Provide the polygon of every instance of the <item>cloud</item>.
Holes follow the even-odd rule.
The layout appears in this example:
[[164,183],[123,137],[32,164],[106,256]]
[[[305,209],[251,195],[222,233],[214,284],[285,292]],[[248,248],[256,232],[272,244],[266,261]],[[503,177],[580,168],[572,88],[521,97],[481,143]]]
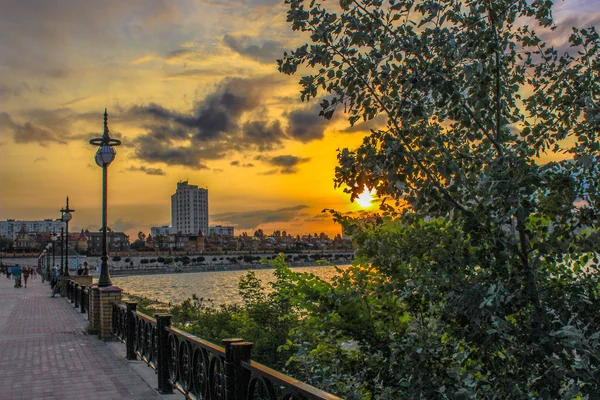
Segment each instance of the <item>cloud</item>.
[[249,168],[254,167],[254,164],[250,163],[242,163],[238,160],[236,160],[229,163],[231,164],[229,165],[238,167]]
[[243,212],[233,212],[216,214],[210,215],[210,220],[216,223],[216,222],[235,225],[240,229],[254,229],[263,224],[278,222],[288,222],[293,220],[298,217],[300,211],[309,208],[307,205],[300,205],[292,207],[284,208],[274,210],[258,210]]
[[0,112],[0,127],[12,131],[14,142],[19,144],[36,143],[45,146],[53,143],[66,144],[64,135],[60,135],[52,129],[47,127],[33,124],[31,122],[19,123],[15,122],[7,112]]
[[147,167],[143,166],[138,167],[132,166],[127,170],[132,171],[138,171],[146,173],[148,175],[166,176],[166,172],[160,168]]
[[4,84],[0,84],[0,98],[4,97],[8,97],[12,96],[17,97],[21,96],[22,94],[31,92],[30,86],[25,82],[21,82],[20,84],[14,85],[9,86]]
[[279,121],[249,121],[244,124],[242,128],[242,139],[243,143],[256,146],[259,151],[268,151],[283,147],[282,146],[282,139],[286,137]]
[[268,171],[270,172],[266,174],[276,173],[272,171],[275,171],[284,174],[293,174],[297,172],[297,166],[302,163],[308,162],[311,158],[301,158],[296,156],[290,155],[281,155],[272,158],[267,161],[271,165],[281,168],[277,170]]
[[182,59],[186,59],[191,55],[195,54],[195,52],[191,50],[185,49],[180,49],[169,52],[165,58],[169,61],[179,60]]
[[292,111],[288,113],[288,127],[287,132],[290,137],[301,142],[306,143],[315,140],[323,139],[325,130],[329,123],[330,122],[319,115],[320,109],[320,105],[316,104],[315,105],[307,108]]
[[33,163],[41,162],[46,161],[47,161],[47,158],[45,157],[39,157],[35,159]]
[[163,162],[170,165],[179,165],[198,168],[206,168],[206,161],[225,158],[232,151],[271,150],[282,146],[282,139],[286,137],[279,122],[263,120],[242,122],[243,116],[257,112],[264,108],[263,90],[278,82],[267,78],[248,79],[232,78],[224,80],[216,89],[203,100],[196,103],[192,111],[187,113],[168,109],[158,104],[139,105],[131,107],[127,113],[130,120],[143,120],[146,133],[137,137],[134,141],[136,158],[150,162]]
[[125,220],[121,219],[117,219],[113,224],[112,227],[113,231],[118,232],[123,232],[128,230],[134,227],[142,225],[141,223],[130,221]]
[[223,43],[232,50],[242,55],[263,63],[274,64],[278,58],[280,58],[285,50],[279,42],[269,40],[263,41],[259,44],[255,44],[258,41],[246,35],[225,34],[223,38]]

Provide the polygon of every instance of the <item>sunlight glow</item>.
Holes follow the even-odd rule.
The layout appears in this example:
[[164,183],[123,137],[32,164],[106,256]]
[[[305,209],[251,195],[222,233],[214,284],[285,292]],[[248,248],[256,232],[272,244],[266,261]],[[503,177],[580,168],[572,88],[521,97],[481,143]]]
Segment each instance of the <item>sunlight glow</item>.
[[371,206],[374,199],[375,189],[372,189],[370,192],[365,185],[363,192],[356,198],[356,202],[363,208],[367,208]]

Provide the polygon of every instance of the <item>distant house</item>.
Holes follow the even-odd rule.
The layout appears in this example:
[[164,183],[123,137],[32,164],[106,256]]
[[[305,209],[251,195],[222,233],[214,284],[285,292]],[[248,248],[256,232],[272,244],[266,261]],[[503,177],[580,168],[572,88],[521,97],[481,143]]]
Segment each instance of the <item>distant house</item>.
[[[128,251],[130,247],[129,236],[122,232],[113,232],[108,227],[107,240],[108,252],[119,252]],[[102,232],[91,232],[86,229],[85,234],[87,238],[88,250],[91,254],[102,254]]]

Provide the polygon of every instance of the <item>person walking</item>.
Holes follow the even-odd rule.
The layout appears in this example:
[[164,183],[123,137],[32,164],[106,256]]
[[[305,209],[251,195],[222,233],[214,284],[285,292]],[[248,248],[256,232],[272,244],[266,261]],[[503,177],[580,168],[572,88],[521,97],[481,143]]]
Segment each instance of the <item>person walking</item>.
[[14,286],[15,288],[19,288],[22,286],[21,283],[21,272],[22,272],[21,268],[17,263],[13,269],[13,272],[15,284]]
[[23,271],[23,273],[24,287],[27,288],[27,283],[30,276],[30,269],[29,267],[25,267]]
[[58,269],[56,268],[54,268],[52,272],[51,284],[51,288],[54,289],[57,283],[58,277]]

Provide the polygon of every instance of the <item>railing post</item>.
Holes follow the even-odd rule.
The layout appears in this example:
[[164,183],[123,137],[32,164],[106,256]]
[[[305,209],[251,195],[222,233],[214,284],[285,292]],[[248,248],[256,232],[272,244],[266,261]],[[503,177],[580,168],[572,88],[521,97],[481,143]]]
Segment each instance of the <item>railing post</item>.
[[251,351],[254,344],[250,342],[241,342],[237,343],[232,343],[231,346],[233,354],[234,364],[235,386],[235,400],[247,400],[248,387],[250,382],[251,372],[242,366],[242,362],[250,362],[251,358]]
[[81,294],[80,309],[81,313],[85,313],[86,311],[86,305],[85,298],[86,286],[82,286],[81,289]]
[[167,330],[171,325],[171,315],[167,314],[156,314],[157,327],[158,333],[158,355],[157,359],[158,387],[159,391],[163,394],[169,394],[173,393],[173,385],[170,380],[169,365],[170,352],[169,339],[169,334]]
[[126,302],[125,338],[126,340],[126,358],[129,360],[136,360],[137,358],[135,351],[135,333],[136,327],[134,315],[136,314],[137,306],[137,302]]
[[74,286],[74,299],[73,304],[74,302],[74,308],[77,308],[78,306],[78,293],[79,287],[78,283],[75,283]]
[[235,366],[234,355],[230,344],[243,342],[243,339],[239,338],[223,339],[222,342],[225,347],[225,400],[235,400]]

